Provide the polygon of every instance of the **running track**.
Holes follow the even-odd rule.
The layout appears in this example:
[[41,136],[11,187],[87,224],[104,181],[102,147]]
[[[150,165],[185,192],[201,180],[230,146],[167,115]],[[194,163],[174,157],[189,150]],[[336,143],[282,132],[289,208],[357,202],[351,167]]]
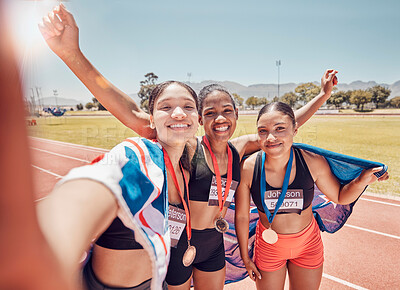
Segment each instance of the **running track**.
[[[400,289],[400,201],[364,195],[357,203],[351,216],[344,227],[335,234],[322,233],[325,249],[325,256],[324,271],[321,289]],[[72,168],[87,164],[95,157],[108,151],[103,149],[31,137],[30,142],[30,148],[37,200],[46,196],[51,190],[56,182]],[[225,289],[255,289],[254,283],[248,278],[243,281],[226,286]]]

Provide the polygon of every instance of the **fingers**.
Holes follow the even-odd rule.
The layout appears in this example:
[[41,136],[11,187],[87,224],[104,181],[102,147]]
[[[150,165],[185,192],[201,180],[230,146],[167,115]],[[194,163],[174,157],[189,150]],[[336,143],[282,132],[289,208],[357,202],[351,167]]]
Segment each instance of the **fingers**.
[[338,79],[336,75],[335,75],[333,79],[333,86],[337,85],[338,83]]
[[372,173],[378,172],[382,170],[384,168],[382,167],[376,167],[371,169]]
[[55,27],[51,21],[48,16],[46,16],[42,18],[42,24],[48,31],[50,33],[54,35],[58,35],[60,34],[59,30],[55,28]]
[[46,41],[51,38],[55,36],[55,35],[52,31],[48,30],[46,26],[45,27],[43,23],[39,23],[38,26],[39,29],[43,37]]
[[247,271],[248,273],[250,278],[254,281],[256,281],[257,278],[260,279],[263,277],[261,275],[254,263],[252,263],[247,267]]
[[363,178],[362,178],[366,184],[366,185],[371,184],[377,181],[377,180],[380,181],[378,182],[387,180],[389,178],[389,174],[390,173],[386,172],[380,176],[374,174],[379,172],[384,168],[382,167],[376,167],[364,171]]
[[77,26],[74,18],[71,12],[68,11],[65,6],[62,3],[55,8],[58,13],[57,13],[62,21],[67,25],[73,26]]
[[378,180],[379,182],[384,181],[388,179],[389,179],[389,173],[387,172],[385,172],[382,176],[378,178]]
[[64,29],[64,25],[60,20],[56,14],[57,13],[52,13],[51,11],[48,15],[49,20],[50,20],[56,30],[57,29],[58,31],[62,31]]
[[255,267],[253,271],[255,276],[259,279],[261,280],[262,277],[260,273],[256,267]]

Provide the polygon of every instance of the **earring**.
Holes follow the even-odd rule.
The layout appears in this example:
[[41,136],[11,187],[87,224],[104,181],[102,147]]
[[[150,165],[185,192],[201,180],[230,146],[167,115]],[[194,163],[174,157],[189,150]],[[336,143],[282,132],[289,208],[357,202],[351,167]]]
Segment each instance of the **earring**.
[[155,129],[155,126],[153,122],[150,122],[150,127],[151,129]]

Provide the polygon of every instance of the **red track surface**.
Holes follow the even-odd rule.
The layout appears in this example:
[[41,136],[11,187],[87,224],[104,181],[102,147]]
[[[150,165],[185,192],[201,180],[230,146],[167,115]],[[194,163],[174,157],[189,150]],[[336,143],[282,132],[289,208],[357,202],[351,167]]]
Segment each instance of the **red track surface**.
[[[335,234],[322,233],[325,251],[324,273],[320,289],[400,289],[400,201],[373,197],[364,195],[357,203],[351,216],[344,227]],[[36,198],[40,199],[49,193],[61,176],[65,175],[71,168],[87,164],[95,157],[107,151],[107,150],[55,141],[36,138],[31,138],[30,142],[32,161],[36,191]],[[226,286],[227,289],[256,289],[254,284],[249,278],[243,281]]]

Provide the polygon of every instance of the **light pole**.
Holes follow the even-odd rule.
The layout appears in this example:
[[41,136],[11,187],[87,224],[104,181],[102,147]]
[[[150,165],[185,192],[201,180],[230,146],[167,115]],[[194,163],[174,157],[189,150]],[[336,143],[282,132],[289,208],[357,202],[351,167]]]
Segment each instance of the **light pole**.
[[281,60],[277,60],[279,61],[276,61],[276,65],[278,68],[278,99],[280,96],[280,92],[279,94],[280,86],[280,72]]

